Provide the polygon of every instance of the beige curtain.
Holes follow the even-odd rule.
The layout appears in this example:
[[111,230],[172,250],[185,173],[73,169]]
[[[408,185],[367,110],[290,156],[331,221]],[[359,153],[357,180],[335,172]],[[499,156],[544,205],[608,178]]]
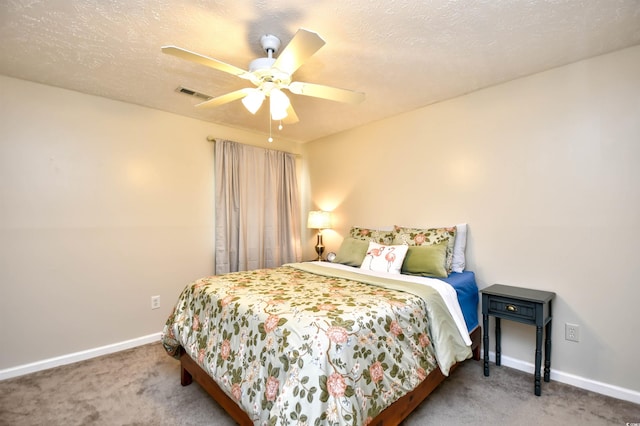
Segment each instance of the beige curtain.
[[300,231],[300,213],[294,154],[251,146],[225,140],[215,140],[215,221],[215,270],[216,274],[273,267],[301,260]]

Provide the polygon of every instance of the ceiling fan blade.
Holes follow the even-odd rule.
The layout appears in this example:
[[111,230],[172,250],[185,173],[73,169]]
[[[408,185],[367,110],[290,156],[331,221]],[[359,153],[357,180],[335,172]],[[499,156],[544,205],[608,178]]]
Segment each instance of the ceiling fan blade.
[[300,121],[292,106],[291,103],[287,109],[287,115],[282,121],[283,123],[288,124],[294,124]]
[[273,65],[273,67],[290,75],[294,73],[305,61],[319,50],[326,43],[317,33],[300,28],[296,33],[293,38],[285,48],[281,52]]
[[291,82],[288,87],[291,92],[295,94],[320,98],[341,102],[356,104],[362,102],[365,98],[365,94],[361,92],[327,86],[316,84],[301,82]]
[[234,75],[247,80],[253,81],[254,77],[251,73],[242,69],[215,59],[175,46],[163,46],[161,49],[163,53],[175,56],[179,58],[194,62]]
[[199,108],[204,108],[215,107],[243,98],[248,95],[251,91],[256,89],[247,88],[243,88],[211,99],[194,105]]

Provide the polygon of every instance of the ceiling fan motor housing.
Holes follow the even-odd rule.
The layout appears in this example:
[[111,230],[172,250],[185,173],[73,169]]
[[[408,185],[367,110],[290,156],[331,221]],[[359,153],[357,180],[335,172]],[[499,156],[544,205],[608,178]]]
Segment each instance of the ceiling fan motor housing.
[[271,57],[257,58],[250,63],[249,69],[256,79],[252,80],[261,90],[268,94],[273,87],[286,88],[291,82],[291,75],[272,67],[276,60],[277,59]]
[[255,59],[250,63],[249,67],[249,71],[253,73],[257,71],[270,69],[275,62],[276,60],[275,58],[271,58],[263,57],[264,58],[259,58]]
[[272,67],[276,60],[273,56],[279,49],[281,45],[280,39],[273,35],[268,34],[261,37],[261,45],[268,57],[258,58],[252,61],[249,66],[249,71],[257,77],[257,85],[262,86],[266,83],[274,83],[260,88],[268,94],[273,86],[282,87],[288,85],[291,81],[291,76]]

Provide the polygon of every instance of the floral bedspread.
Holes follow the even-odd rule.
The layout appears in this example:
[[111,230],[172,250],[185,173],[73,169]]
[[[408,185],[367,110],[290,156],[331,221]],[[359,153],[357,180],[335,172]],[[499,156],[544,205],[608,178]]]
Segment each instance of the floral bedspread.
[[[339,271],[324,272],[322,267],[311,264],[292,264],[273,269],[247,271],[203,278],[186,287],[166,323],[162,339],[165,349],[174,356],[180,345],[258,425],[322,424],[333,425],[364,425],[393,402],[415,388],[434,368],[440,367],[446,375],[452,364],[470,357],[471,351],[462,340],[437,291],[422,287],[415,296],[411,289],[399,290],[405,284],[399,281],[368,278],[359,279],[358,275]],[[437,350],[434,346],[447,344],[446,350]]]

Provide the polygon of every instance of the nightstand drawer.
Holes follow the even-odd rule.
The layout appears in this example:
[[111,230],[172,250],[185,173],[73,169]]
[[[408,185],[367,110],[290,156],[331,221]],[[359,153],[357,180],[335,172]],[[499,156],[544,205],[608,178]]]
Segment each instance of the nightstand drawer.
[[536,318],[536,304],[520,300],[495,296],[490,296],[489,299],[488,314],[524,320],[528,322],[534,322]]

